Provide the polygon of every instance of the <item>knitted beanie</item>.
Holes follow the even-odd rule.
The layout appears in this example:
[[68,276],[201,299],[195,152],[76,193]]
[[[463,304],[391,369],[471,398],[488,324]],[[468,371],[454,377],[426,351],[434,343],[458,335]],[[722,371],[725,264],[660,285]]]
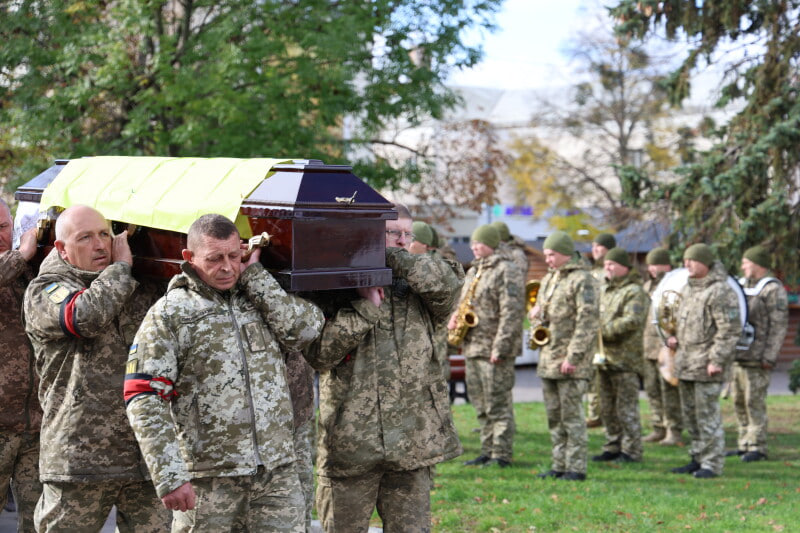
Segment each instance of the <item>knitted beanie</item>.
[[592,241],[596,243],[605,247],[609,249],[616,247],[616,239],[612,234],[608,233],[601,233],[596,236]]
[[490,225],[482,225],[475,229],[471,237],[471,241],[480,242],[493,249],[497,248],[500,242],[500,238],[499,233],[496,228],[495,228]]
[[772,262],[771,258],[766,250],[762,246],[758,245],[746,250],[743,257],[762,267],[770,270]]
[[565,255],[571,255],[574,253],[575,249],[573,241],[567,233],[562,231],[555,231],[546,238],[543,244],[543,249],[549,249]]
[[495,221],[490,224],[498,231],[500,238],[501,242],[505,242],[510,240],[511,236],[510,231],[506,223],[499,221]]
[[412,231],[414,239],[419,242],[428,246],[433,246],[433,233],[430,226],[426,223],[421,221],[414,221],[412,224]]
[[617,263],[628,268],[632,268],[632,264],[628,252],[622,248],[618,247],[614,247],[607,252],[604,259],[606,261],[612,261]]
[[715,257],[710,247],[703,243],[695,243],[685,250],[683,258],[697,261],[709,267],[713,264]]
[[649,265],[670,265],[670,258],[669,253],[667,249],[660,247],[658,247],[653,249],[647,254],[646,259],[646,263]]

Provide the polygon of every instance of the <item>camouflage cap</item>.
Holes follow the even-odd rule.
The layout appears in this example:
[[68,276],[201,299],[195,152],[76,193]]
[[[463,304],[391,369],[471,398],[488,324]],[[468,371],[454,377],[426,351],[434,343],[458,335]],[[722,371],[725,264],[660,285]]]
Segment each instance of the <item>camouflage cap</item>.
[[510,241],[511,237],[510,231],[506,223],[499,221],[495,221],[490,224],[498,231],[501,241],[503,242]]
[[567,233],[562,231],[555,231],[546,238],[543,244],[543,249],[549,249],[565,255],[571,255],[574,253],[575,249],[573,241]]
[[433,246],[433,233],[431,227],[427,223],[420,221],[414,221],[412,224],[412,231],[414,240],[419,242],[428,246]]
[[596,243],[605,247],[609,249],[616,247],[616,240],[613,234],[607,233],[601,233],[596,236],[592,241]]
[[480,242],[493,249],[497,248],[500,242],[500,235],[496,228],[490,225],[482,225],[475,229],[471,237],[471,241]]
[[647,254],[646,259],[646,263],[649,265],[670,265],[670,258],[668,250],[662,247],[658,247],[653,249]]
[[771,258],[766,249],[759,245],[757,245],[746,250],[743,257],[764,268],[770,269],[772,263]]
[[607,252],[605,256],[604,260],[608,261],[612,261],[617,263],[628,268],[632,268],[632,263],[629,255],[627,251],[622,248],[618,247],[614,247]]
[[683,258],[697,261],[709,267],[713,264],[715,258],[713,252],[709,246],[703,243],[696,243],[687,248],[684,253]]

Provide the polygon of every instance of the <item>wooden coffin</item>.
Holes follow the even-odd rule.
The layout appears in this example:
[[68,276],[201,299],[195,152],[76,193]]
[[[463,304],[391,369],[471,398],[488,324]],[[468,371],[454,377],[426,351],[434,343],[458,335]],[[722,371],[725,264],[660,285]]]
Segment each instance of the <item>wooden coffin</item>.
[[[393,205],[352,173],[351,166],[327,165],[318,160],[292,160],[273,165],[269,174],[242,200],[236,219],[241,231],[243,219],[252,235],[268,232],[271,243],[261,251],[261,260],[287,291],[310,291],[387,285],[391,283],[391,270],[385,266],[385,220],[398,218]],[[186,232],[132,223],[124,214],[111,218],[94,197],[84,200],[78,191],[70,196],[69,205],[85,203],[96,207],[110,219],[115,233],[128,229],[130,246],[134,256],[134,273],[168,279],[180,271],[181,251],[186,245]],[[22,207],[24,202],[40,203],[45,190],[67,166],[68,160],[58,160],[54,165],[19,188],[14,195]],[[54,221],[61,209],[55,206],[40,215],[39,260],[51,249],[55,237]],[[143,158],[119,158],[131,161],[111,161],[122,164],[139,164]],[[92,178],[101,190],[106,176],[99,174]],[[191,170],[180,177],[167,176],[159,179],[192,179]],[[218,212],[213,207],[214,191],[210,191],[211,204],[204,212]],[[169,204],[161,217],[169,217]],[[201,165],[207,160],[192,157]],[[105,195],[115,197],[113,191]],[[164,158],[168,163],[176,160]]]

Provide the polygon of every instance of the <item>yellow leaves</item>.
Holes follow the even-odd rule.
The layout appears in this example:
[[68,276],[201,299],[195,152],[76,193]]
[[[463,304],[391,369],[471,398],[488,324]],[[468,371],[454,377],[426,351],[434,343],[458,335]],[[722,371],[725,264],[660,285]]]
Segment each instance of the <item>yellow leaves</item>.
[[554,493],[550,495],[550,499],[555,503],[558,503],[559,501],[559,495]]
[[618,515],[619,516],[623,516],[628,519],[630,519],[632,518],[632,514],[628,512],[626,512],[619,510],[614,510],[614,513]]

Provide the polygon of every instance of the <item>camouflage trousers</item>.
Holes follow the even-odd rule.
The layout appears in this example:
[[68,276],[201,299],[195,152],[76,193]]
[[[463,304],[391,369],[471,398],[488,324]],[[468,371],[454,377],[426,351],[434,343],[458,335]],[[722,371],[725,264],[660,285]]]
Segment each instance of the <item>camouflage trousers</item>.
[[513,454],[513,441],[515,430],[512,391],[515,379],[514,359],[502,360],[496,364],[491,363],[489,359],[477,358],[467,358],[465,371],[467,388],[471,402],[475,409],[481,432],[481,455],[493,458],[511,461]]
[[33,517],[35,508],[42,491],[42,486],[39,480],[38,470],[39,456],[39,433],[21,432],[14,432],[3,430],[0,434],[0,497],[5,498],[8,490],[10,481],[17,508],[18,518],[17,532],[24,532],[33,531],[34,527]]
[[560,380],[542,379],[544,398],[552,446],[552,469],[557,471],[564,472],[586,473],[587,465],[588,441],[588,434],[583,413],[582,397],[588,385],[588,381],[580,379],[564,379]]
[[368,531],[370,519],[375,508],[382,520],[384,533],[418,533],[429,532],[431,527],[430,502],[431,475],[429,467],[406,471],[386,471],[379,467],[363,475],[341,478],[333,478],[318,476],[317,499],[317,510],[324,530],[328,533],[363,533]]
[[315,429],[315,420],[313,416],[307,421],[294,429],[294,445],[296,458],[295,465],[304,499],[305,506],[304,510],[305,526],[306,531],[310,531],[314,498],[313,459],[312,454]]
[[588,389],[586,394],[587,404],[586,420],[599,420],[601,417],[600,413],[599,384],[598,374],[596,368],[593,364],[593,376],[588,385]]
[[680,399],[680,395],[677,387],[664,380],[659,371],[657,360],[644,359],[644,367],[643,378],[645,391],[649,402],[651,414],[651,420],[654,430],[668,429],[680,434],[682,430],[682,419]]
[[767,428],[768,420],[766,402],[770,380],[770,370],[754,367],[746,367],[734,364],[733,369],[732,392],[737,421],[738,436],[737,445],[738,450],[757,452],[767,455]]
[[305,504],[294,464],[289,463],[268,471],[260,465],[256,474],[251,476],[196,478],[191,481],[197,497],[195,509],[187,512],[175,512],[172,527],[172,533],[241,532],[284,532],[303,533],[305,529],[304,514]]
[[602,450],[614,453],[622,452],[630,456],[633,460],[641,461],[643,453],[638,397],[639,385],[638,373],[630,372],[611,371],[598,367],[597,374],[599,384],[600,414],[605,430],[605,442]]
[[719,400],[722,387],[722,383],[679,380],[679,386],[683,416],[683,420],[691,439],[689,454],[703,468],[710,470],[717,475],[722,475],[724,460],[724,433]]
[[43,491],[36,508],[34,518],[37,533],[61,532],[66,533],[98,533],[107,519],[112,507],[116,506],[116,528],[119,533],[169,532],[173,514],[164,507],[157,495],[151,481],[110,480],[88,482],[43,482]]

